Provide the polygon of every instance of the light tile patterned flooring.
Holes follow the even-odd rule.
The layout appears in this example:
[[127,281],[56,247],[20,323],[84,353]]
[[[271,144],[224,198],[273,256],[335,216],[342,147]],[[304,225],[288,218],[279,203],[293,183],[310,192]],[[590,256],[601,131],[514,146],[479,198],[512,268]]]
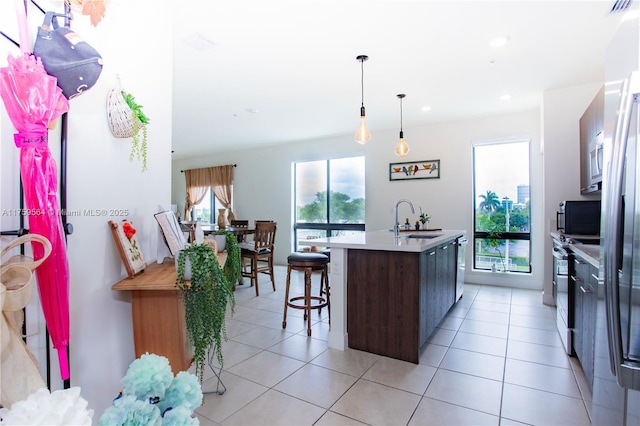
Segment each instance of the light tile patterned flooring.
[[[464,297],[453,307],[431,337],[417,365],[352,349],[341,351],[328,348],[327,341],[329,327],[326,309],[312,313],[312,337],[307,337],[302,311],[289,309],[287,328],[282,329],[286,267],[276,266],[276,293],[265,275],[260,276],[260,296],[247,284],[237,287],[235,314],[227,319],[228,341],[223,345],[224,369],[221,376],[227,390],[223,395],[208,394],[196,413],[202,425],[519,425],[589,425],[590,395],[579,362],[565,354],[554,321],[552,308],[542,305],[540,292],[491,286],[465,285]],[[215,390],[217,379],[207,369],[202,391]],[[302,294],[302,275],[294,272],[292,279],[292,294]],[[316,292],[319,277],[314,275],[313,284]]]

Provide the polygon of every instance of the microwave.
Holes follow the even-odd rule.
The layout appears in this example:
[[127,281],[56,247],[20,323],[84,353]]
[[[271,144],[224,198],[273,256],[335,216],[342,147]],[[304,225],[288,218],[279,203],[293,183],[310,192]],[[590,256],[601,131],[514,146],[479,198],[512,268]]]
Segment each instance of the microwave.
[[600,200],[581,200],[577,201],[564,201],[560,203],[557,215],[557,230],[570,235],[600,235],[601,204]]

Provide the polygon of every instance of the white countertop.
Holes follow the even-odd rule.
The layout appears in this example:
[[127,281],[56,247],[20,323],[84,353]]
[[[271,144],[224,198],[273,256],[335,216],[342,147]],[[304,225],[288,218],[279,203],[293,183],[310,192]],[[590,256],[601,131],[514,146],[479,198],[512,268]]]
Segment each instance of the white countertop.
[[560,241],[560,237],[564,235],[564,240],[562,243],[563,247],[569,249],[582,257],[593,266],[599,267],[600,257],[600,245],[585,244],[574,242],[574,239],[586,238],[595,238],[592,236],[570,235],[565,235],[558,232],[550,232],[551,237],[557,241]]
[[600,245],[573,244],[569,247],[574,252],[584,258],[587,262],[596,267],[599,267],[600,261]]
[[[423,231],[401,232],[399,237],[394,237],[393,232],[388,230],[375,231],[349,235],[297,241],[300,245],[330,247],[354,249],[413,252],[421,252],[467,234],[465,230],[449,230],[445,229],[438,231]],[[412,238],[409,236],[423,236],[426,238]]]

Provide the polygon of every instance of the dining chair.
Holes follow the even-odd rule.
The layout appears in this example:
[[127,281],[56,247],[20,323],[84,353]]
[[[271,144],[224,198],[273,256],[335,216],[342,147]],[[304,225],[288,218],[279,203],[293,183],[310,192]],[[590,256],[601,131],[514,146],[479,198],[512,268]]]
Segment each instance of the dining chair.
[[242,276],[250,278],[252,287],[255,284],[256,296],[259,296],[258,274],[262,273],[270,276],[274,292],[275,286],[273,260],[275,237],[277,227],[277,223],[273,222],[257,222],[253,241],[240,243],[242,263]]
[[[234,229],[243,228],[247,228],[248,230],[249,224],[249,220],[239,220],[235,219],[230,221],[230,224],[231,228],[236,228]],[[242,233],[236,233],[235,235],[238,240],[239,244],[245,240],[245,235]]]
[[231,220],[230,222],[230,226],[235,227],[248,227],[249,223],[249,220]]

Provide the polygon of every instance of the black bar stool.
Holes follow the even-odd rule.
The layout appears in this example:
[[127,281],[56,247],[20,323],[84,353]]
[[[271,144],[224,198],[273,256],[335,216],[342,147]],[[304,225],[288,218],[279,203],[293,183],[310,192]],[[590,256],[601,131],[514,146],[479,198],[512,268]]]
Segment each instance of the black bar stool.
[[[330,304],[328,274],[328,268],[329,258],[326,254],[309,252],[301,253],[296,252],[289,255],[287,259],[288,263],[285,296],[284,313],[282,326],[286,329],[287,307],[306,310],[304,317],[307,321],[307,334],[311,337],[311,310],[315,308],[319,310],[326,306],[328,309],[330,323]],[[304,295],[289,298],[290,282],[291,270],[304,271],[305,275],[305,288]],[[321,271],[321,277],[320,284],[321,290],[320,294],[323,294],[327,297],[311,296],[311,276],[313,271]],[[322,288],[324,284],[324,291]]]

